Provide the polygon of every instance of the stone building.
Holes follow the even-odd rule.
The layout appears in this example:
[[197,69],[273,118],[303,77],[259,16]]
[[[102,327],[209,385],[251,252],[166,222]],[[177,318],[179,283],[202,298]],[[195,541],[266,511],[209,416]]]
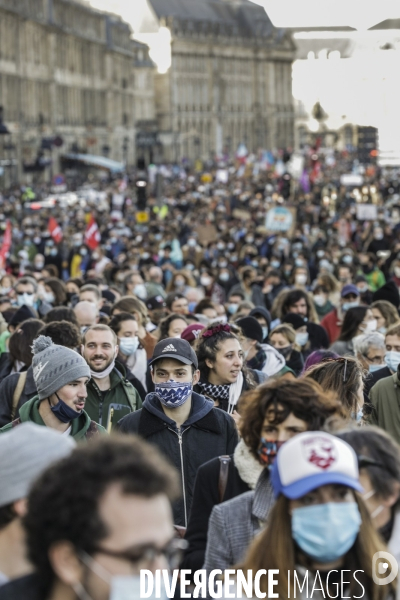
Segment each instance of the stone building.
[[274,27],[263,8],[247,0],[147,0],[138,35],[164,28],[169,28],[171,40],[171,65],[165,74],[156,74],[156,106],[161,138],[164,142],[164,156],[172,160],[182,156],[208,158],[211,153],[234,152],[242,141],[251,150],[292,146],[294,139],[294,112],[292,96],[292,62],[295,56],[295,45],[289,32]]
[[[11,139],[19,167],[18,179],[23,175],[21,165],[34,162],[45,138],[59,137],[64,142],[60,148],[53,148],[53,169],[58,169],[58,155],[73,152],[85,152],[131,163],[135,160],[136,120],[154,119],[154,97],[151,92],[154,66],[148,57],[148,47],[133,41],[131,27],[116,16],[95,10],[86,3],[78,0],[0,0],[0,106],[4,106],[4,120],[12,135]],[[142,79],[146,80],[145,91],[141,85]],[[44,155],[48,157],[50,150],[44,150]]]

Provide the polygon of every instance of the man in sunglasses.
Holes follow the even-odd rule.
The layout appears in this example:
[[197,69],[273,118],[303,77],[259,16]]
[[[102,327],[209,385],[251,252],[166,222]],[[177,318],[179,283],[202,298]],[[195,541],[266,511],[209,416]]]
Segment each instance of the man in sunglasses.
[[40,318],[46,315],[51,309],[52,305],[46,302],[38,297],[38,286],[34,278],[26,276],[19,279],[14,286],[14,290],[16,298],[16,304],[19,308],[24,305],[34,309],[38,314]]
[[171,503],[177,496],[179,487],[175,471],[162,457],[158,450],[139,439],[114,437],[101,439],[88,446],[79,446],[70,455],[47,470],[34,485],[28,499],[28,511],[25,521],[29,557],[35,569],[35,574],[15,580],[3,586],[1,590],[1,600],[106,600],[124,598],[140,598],[140,569],[154,571],[158,569],[177,568],[185,541],[174,538]]

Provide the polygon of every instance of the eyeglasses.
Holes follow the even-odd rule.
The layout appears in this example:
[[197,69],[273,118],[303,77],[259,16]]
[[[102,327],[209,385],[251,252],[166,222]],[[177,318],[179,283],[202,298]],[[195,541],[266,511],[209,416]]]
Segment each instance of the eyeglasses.
[[92,555],[98,553],[113,557],[122,560],[129,562],[136,570],[145,569],[150,569],[153,565],[156,559],[161,555],[164,557],[170,569],[173,570],[178,568],[188,544],[186,540],[174,538],[164,547],[160,549],[153,546],[142,546],[137,548],[119,552],[99,547],[93,549]]

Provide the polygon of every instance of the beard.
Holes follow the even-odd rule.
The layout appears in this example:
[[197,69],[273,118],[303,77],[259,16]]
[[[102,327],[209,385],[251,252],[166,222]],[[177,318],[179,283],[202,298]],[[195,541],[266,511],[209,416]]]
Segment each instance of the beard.
[[90,368],[93,372],[100,373],[106,370],[109,366],[115,359],[113,355],[105,364],[100,367],[96,365],[91,361],[93,361],[98,357],[93,357],[88,363]]

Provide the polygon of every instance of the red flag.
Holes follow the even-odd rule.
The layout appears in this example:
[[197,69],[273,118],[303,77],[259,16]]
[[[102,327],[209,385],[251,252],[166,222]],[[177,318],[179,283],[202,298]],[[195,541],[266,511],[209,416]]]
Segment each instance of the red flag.
[[50,233],[55,243],[59,243],[62,241],[63,237],[63,233],[61,228],[57,222],[54,218],[55,217],[50,217],[48,225],[48,230]]
[[10,220],[7,220],[6,228],[4,233],[3,242],[2,246],[0,250],[0,268],[4,268],[5,263],[6,259],[11,247],[12,239],[12,229]]
[[96,249],[100,242],[101,238],[99,230],[96,222],[92,214],[86,229],[85,234],[85,242],[88,247],[92,250]]

